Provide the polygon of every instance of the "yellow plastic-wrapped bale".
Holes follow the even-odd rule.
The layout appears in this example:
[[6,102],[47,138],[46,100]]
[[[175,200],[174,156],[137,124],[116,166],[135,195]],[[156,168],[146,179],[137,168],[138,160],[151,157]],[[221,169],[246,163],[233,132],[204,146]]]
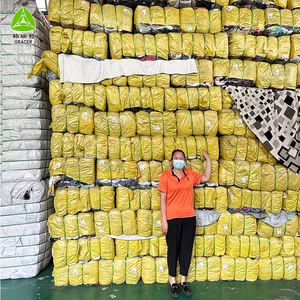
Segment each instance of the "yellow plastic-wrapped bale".
[[90,185],[94,185],[95,181],[95,160],[92,158],[55,158],[51,160],[49,168],[50,176],[62,176],[64,175],[76,181],[78,181],[84,184]]
[[231,136],[222,136],[220,139],[220,150],[221,158],[227,160],[246,160],[250,162],[257,161],[263,162],[276,163],[276,161],[274,158],[264,147],[258,140],[245,137],[237,136]]
[[156,282],[159,283],[167,283],[168,281],[168,271],[167,258],[158,258],[160,257],[156,258]]
[[284,193],[283,198],[283,209],[293,212],[296,211],[300,211],[300,191],[297,192],[297,191],[288,190]]
[[47,72],[48,68],[52,73],[50,77],[52,80],[52,77],[56,77],[56,76],[60,77],[60,71],[58,63],[58,55],[55,53],[49,50],[45,50],[42,55],[40,60],[34,65],[28,75],[28,78],[30,78],[34,75],[38,75],[42,72]]
[[164,92],[165,110],[170,111],[174,111],[178,109],[197,109],[195,108],[204,109],[209,109],[218,111],[222,109],[222,92],[220,87],[211,87],[209,88],[167,88]]
[[52,248],[53,263],[55,268],[61,268],[67,265],[67,255],[66,257],[67,249],[67,245],[68,241],[66,240],[59,240],[55,242],[54,241]]
[[142,108],[146,109],[149,108],[153,109],[157,111],[163,111],[164,107],[164,92],[162,88],[156,87],[150,88],[126,87],[122,87],[110,86],[106,88],[106,93],[108,109],[111,112],[116,112],[123,111],[126,109]]
[[219,256],[224,255],[225,253],[225,237],[220,235],[206,235],[202,236],[197,236],[196,235],[194,244],[195,252],[195,256],[198,257],[203,257],[201,256],[209,257],[214,255]]
[[108,213],[109,221],[109,226],[110,234],[114,236],[119,236],[123,234],[123,227],[122,218],[122,214],[120,211],[116,210],[113,210]]
[[227,109],[223,109],[218,112],[218,130],[221,135],[230,135],[245,136],[251,138],[255,138],[255,135],[249,130],[239,112],[233,110]]
[[90,250],[91,259],[96,260],[103,259],[107,260],[109,259],[113,259],[115,256],[115,245],[114,240],[108,237],[104,237],[98,238],[99,237],[95,237],[90,239]]
[[294,172],[290,169],[289,168],[287,172],[288,178],[288,190],[299,191],[300,181],[300,174],[298,174]]
[[227,208],[227,189],[224,187],[218,187],[214,188],[210,187],[205,187],[203,188],[196,188],[194,191],[194,206],[196,209],[207,208],[211,208],[216,209],[216,210],[221,212],[226,210]]
[[138,231],[137,232],[137,227],[136,214],[134,211],[130,210],[124,210],[126,211],[122,211],[121,216],[122,214],[122,228],[123,234],[128,235],[136,235]]
[[88,28],[89,23],[89,19],[90,5],[89,1],[73,0],[60,1],[56,0],[52,0],[49,4],[49,20],[52,25],[56,25],[61,24],[62,27],[66,27],[79,29],[84,30]]
[[290,257],[295,256],[296,249],[296,245],[299,244],[299,241],[296,240],[300,238],[296,237],[290,236],[284,236],[281,238],[283,242],[283,246],[280,253],[280,256],[285,257]]
[[109,217],[107,212],[101,211],[97,211],[95,212],[94,213],[94,221],[95,233],[97,237],[101,237],[112,234],[111,233],[110,228]]
[[54,201],[55,210],[57,215],[62,216],[68,214],[66,213],[75,214],[79,212],[86,212],[92,209],[91,208],[91,207],[89,195],[89,189],[73,187],[70,187],[66,189],[58,189],[55,194]]
[[229,40],[229,56],[232,58],[245,57],[249,58],[254,59],[256,54],[255,49],[256,51],[256,37],[252,35],[246,35],[242,33],[234,33],[230,35]]
[[92,210],[101,210],[107,212],[115,208],[114,200],[115,198],[115,192],[113,187],[108,186],[105,186],[101,187],[94,187],[89,189],[89,196]]
[[107,36],[103,33],[96,33],[89,31],[74,30],[57,26],[53,26],[50,31],[50,42],[51,50],[55,53],[71,53],[85,57],[90,57],[94,58],[98,60],[103,60],[107,58],[108,48]]
[[53,270],[52,275],[54,278],[54,285],[57,286],[65,286],[69,284],[69,266],[66,266],[62,267],[54,267]]
[[179,10],[175,8],[169,7],[163,8],[156,6],[151,6],[150,8],[146,6],[138,5],[135,11],[134,16],[134,23],[136,31],[143,34],[148,33],[156,33],[166,31],[166,30],[171,32],[173,31],[178,32],[180,29]]
[[151,236],[152,232],[152,211],[150,210],[146,210],[140,209],[142,210],[138,210],[137,215],[137,227],[138,235],[149,237],[147,236]]
[[141,262],[141,258],[137,257],[133,257],[135,258],[127,258],[126,261],[126,268],[125,272],[126,274],[126,278],[125,280],[126,284],[137,284],[141,277],[142,267]]
[[252,33],[257,35],[262,33],[264,29],[264,17],[263,10],[259,9],[253,9],[251,10],[247,8],[238,8],[234,6],[226,6],[228,7],[223,7],[222,12],[222,30],[227,32],[231,32],[240,31],[247,34],[251,32]]
[[201,281],[199,282],[206,281],[217,281],[220,279],[221,263],[220,258],[216,256],[212,256],[214,257],[207,257],[209,258],[201,257],[196,257],[195,261],[196,267],[196,281]]
[[108,33],[116,31],[119,32],[132,32],[132,26],[133,12],[131,8],[125,6],[119,5],[115,6],[110,4],[106,4],[102,6],[99,4],[91,4],[90,15],[90,27],[92,31],[99,32],[103,32]]
[[276,8],[267,8],[265,11],[265,28],[264,35],[268,36],[272,36],[289,35],[293,32],[293,24],[294,26],[292,11],[287,9],[284,9],[280,10]]
[[67,215],[64,217],[60,217],[54,214],[49,217],[48,222],[48,226],[50,234],[52,239],[67,238],[77,238],[81,236],[91,236],[95,234],[93,218],[93,213],[80,213],[77,215]]
[[142,252],[142,241],[140,240],[120,240],[116,239],[115,242],[116,252],[116,256],[119,258],[135,257],[140,256]]
[[175,87],[199,87],[197,86],[209,87],[213,85],[213,65],[212,61],[203,59],[196,61],[198,73],[194,73],[185,75],[171,75],[171,84]]
[[223,256],[222,258],[221,256],[221,268],[220,279],[223,280],[250,281],[256,281],[258,276],[259,268],[258,261],[253,260],[239,257],[239,258],[234,259],[227,256]]
[[269,258],[279,256],[280,252],[282,248],[283,243],[281,239],[280,238],[270,237],[272,238],[267,238],[259,237],[259,242],[260,258]]
[[246,257],[255,258],[260,257],[260,248],[259,250],[260,242],[259,237],[255,236],[247,236],[244,235],[240,236],[227,236],[226,239],[226,255],[227,255],[232,258],[236,258],[241,257],[248,258]]
[[142,257],[142,269],[141,278],[144,284],[152,284],[155,282],[156,278],[156,259],[150,256],[146,256]]
[[259,279],[262,280],[272,280],[270,279],[277,280],[283,279],[288,280],[292,280],[296,278],[296,259],[297,258],[293,257],[286,258],[278,256],[274,258],[264,259],[260,259],[259,262]]
[[79,104],[83,104],[86,106],[95,106],[98,110],[105,111],[106,109],[106,90],[105,86],[98,84],[88,84],[74,83],[66,82],[61,84],[59,80],[51,80],[49,84],[49,96],[51,104],[54,105],[63,103],[66,104],[70,104],[74,103]]
[[218,130],[218,117],[217,112],[213,111],[192,111],[180,110],[175,113],[176,114],[177,132],[179,136],[201,135],[205,135],[212,136],[216,135]]
[[139,135],[154,136],[176,136],[176,127],[173,126],[176,122],[175,118],[175,114],[171,112],[154,112],[148,113],[144,111],[139,111],[141,112],[136,113],[136,120],[137,132]]
[[65,132],[67,131],[71,133],[75,133],[92,134],[94,130],[94,113],[91,108],[83,107],[79,107],[72,105],[66,105],[61,104],[52,106],[52,123],[51,127],[54,132]]
[[299,62],[300,60],[300,36],[299,34],[295,34],[291,36],[291,44],[290,61],[293,62]]
[[95,135],[104,135],[132,137],[136,135],[136,126],[135,117],[134,113],[130,112],[112,113],[113,112],[108,113],[102,112],[96,112],[94,117],[95,127]]
[[267,213],[280,213],[282,206],[282,202],[283,196],[282,192],[272,191],[274,192],[260,191],[253,191],[246,189],[242,189],[232,186],[234,187],[229,187],[228,192],[228,208],[234,210],[244,208],[244,207],[257,209],[261,211],[265,211]]
[[126,277],[126,261],[125,259],[115,258],[113,264],[113,283],[116,284],[120,284],[125,283]]
[[267,224],[266,224],[261,220],[258,221],[257,228],[257,234],[262,237],[268,237],[266,238],[275,237],[281,237],[285,235],[288,236],[293,236],[297,235],[298,231],[298,220],[297,216],[296,216],[291,219],[285,223],[277,227],[273,227]]
[[231,235],[244,235],[251,236],[256,234],[256,220],[254,217],[237,213],[238,214],[231,214],[228,212],[223,212],[220,217],[217,223],[217,234],[226,236]]
[[297,73],[297,67],[295,64],[289,63],[285,65],[275,64],[271,65],[261,62],[257,62],[257,77],[256,86],[260,88],[265,88],[288,89],[296,89]]
[[98,270],[99,278],[99,284],[102,285],[109,285],[112,283],[113,275],[113,260],[100,260],[99,263],[99,272]]
[[161,211],[159,210],[157,210],[152,212],[152,235],[158,237],[164,236],[163,235],[163,233],[161,229]]

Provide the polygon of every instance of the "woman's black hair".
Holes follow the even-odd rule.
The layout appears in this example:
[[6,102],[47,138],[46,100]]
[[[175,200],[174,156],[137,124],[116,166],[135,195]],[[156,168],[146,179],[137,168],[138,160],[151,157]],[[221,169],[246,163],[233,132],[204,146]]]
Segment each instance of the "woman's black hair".
[[177,149],[173,151],[171,156],[171,160],[173,160],[173,157],[175,153],[179,152],[183,154],[185,160],[186,160],[186,156],[184,152],[182,150],[178,149]]

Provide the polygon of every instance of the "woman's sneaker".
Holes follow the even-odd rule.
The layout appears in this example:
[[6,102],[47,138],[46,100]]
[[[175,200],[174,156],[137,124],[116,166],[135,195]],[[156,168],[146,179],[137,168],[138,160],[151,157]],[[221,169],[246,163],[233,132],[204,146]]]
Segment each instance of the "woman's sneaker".
[[180,286],[183,292],[186,296],[191,296],[192,294],[192,290],[191,290],[186,282],[182,282],[184,283],[180,283]]
[[169,284],[169,293],[171,297],[178,298],[179,296],[179,288],[177,284],[175,282],[174,284],[170,285],[172,284]]

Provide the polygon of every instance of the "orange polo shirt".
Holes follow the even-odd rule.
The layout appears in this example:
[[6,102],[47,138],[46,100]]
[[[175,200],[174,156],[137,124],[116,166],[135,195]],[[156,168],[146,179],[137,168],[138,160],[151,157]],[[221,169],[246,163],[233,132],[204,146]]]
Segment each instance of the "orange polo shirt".
[[193,186],[196,184],[200,184],[202,180],[202,174],[201,174],[190,169],[184,169],[185,175],[179,180],[172,170],[167,171],[162,174],[158,188],[160,192],[163,192],[167,194],[166,205],[166,212],[167,220],[178,218],[182,218],[191,217],[195,216],[193,196]]

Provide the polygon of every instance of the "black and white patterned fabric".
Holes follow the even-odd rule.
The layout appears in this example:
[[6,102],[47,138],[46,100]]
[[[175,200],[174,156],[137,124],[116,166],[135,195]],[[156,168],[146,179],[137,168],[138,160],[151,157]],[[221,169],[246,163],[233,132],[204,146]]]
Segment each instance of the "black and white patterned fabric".
[[230,86],[226,86],[225,88],[232,97],[246,124],[273,156],[277,159],[278,163],[282,164],[297,173],[300,173],[300,89],[294,91],[288,90],[277,90],[253,88]]

